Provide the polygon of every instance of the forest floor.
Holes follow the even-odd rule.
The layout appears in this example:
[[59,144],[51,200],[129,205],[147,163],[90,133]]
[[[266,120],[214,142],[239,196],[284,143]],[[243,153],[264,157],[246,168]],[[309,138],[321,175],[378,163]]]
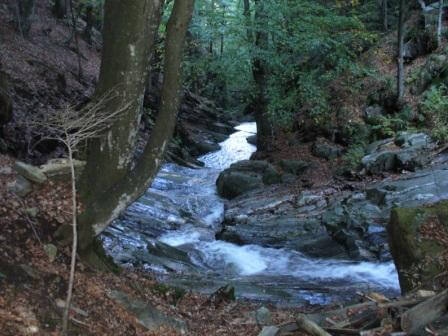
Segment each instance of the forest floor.
[[[62,246],[53,240],[52,233],[69,209],[70,187],[59,182],[36,190],[24,198],[19,198],[9,191],[9,187],[16,177],[13,167],[13,158],[0,155],[0,335],[5,336],[30,335],[60,335],[62,308],[66,293],[69,273],[70,252],[68,247]],[[179,335],[178,330],[163,328],[149,331],[141,325],[135,315],[129,312],[109,295],[112,291],[119,291],[125,293],[130,297],[150,304],[168,316],[185,321],[188,329],[187,335],[257,335],[261,329],[256,322],[254,312],[263,304],[243,301],[224,301],[216,304],[207,296],[187,292],[179,299],[178,292],[157,282],[149,272],[141,272],[137,270],[122,270],[119,274],[94,271],[87,265],[78,260],[75,281],[70,335]],[[273,324],[293,321],[298,312],[311,312],[322,307],[280,308],[271,305],[267,305],[271,312]],[[57,254],[53,256],[45,250],[51,242],[57,246]]]
[[[60,335],[62,308],[67,288],[70,254],[69,248],[58,244],[53,238],[54,230],[69,219],[70,205],[70,187],[63,183],[49,183],[22,199],[10,191],[17,176],[13,167],[15,158],[0,154],[0,336],[32,335]],[[90,46],[81,38],[79,42],[83,78],[78,77],[78,57],[74,39],[69,42],[71,29],[67,22],[57,20],[52,16],[47,2],[37,2],[35,18],[28,38],[22,37],[14,27],[12,6],[14,1],[0,4],[0,34],[1,38],[0,59],[1,71],[6,74],[9,82],[9,93],[13,100],[14,115],[12,121],[3,128],[3,135],[8,143],[8,149],[18,157],[36,163],[43,163],[50,157],[58,156],[59,147],[31,150],[28,146],[29,140],[20,125],[30,112],[37,113],[71,104],[79,104],[92,95],[99,71],[101,42],[96,41]],[[217,304],[210,302],[209,297],[187,292],[178,300],[175,290],[164,287],[156,281],[150,273],[136,270],[122,270],[121,274],[96,272],[78,260],[75,281],[70,335],[178,335],[175,330],[164,329],[149,331],[139,323],[137,318],[109,296],[112,291],[119,291],[152,305],[169,316],[186,321],[189,335],[257,335],[261,329],[255,321],[254,312],[262,304],[240,301]],[[292,321],[297,312],[314,308],[284,309],[268,306],[272,312],[273,324]],[[57,247],[57,256],[51,256],[46,250],[51,243]]]

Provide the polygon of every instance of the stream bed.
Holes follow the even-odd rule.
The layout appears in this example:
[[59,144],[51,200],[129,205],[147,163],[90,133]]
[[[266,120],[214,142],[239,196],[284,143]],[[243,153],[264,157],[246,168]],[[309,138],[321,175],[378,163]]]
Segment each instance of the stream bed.
[[244,123],[236,128],[236,132],[221,144],[221,150],[206,155],[200,158],[206,165],[200,169],[191,169],[172,164],[164,165],[152,185],[140,199],[129,207],[127,211],[107,229],[103,236],[104,247],[117,263],[131,267],[142,267],[155,273],[160,280],[168,284],[205,293],[211,293],[221,286],[230,283],[235,287],[237,296],[248,299],[274,302],[287,305],[294,305],[306,303],[323,304],[336,300],[346,300],[356,296],[356,291],[378,291],[391,295],[399,295],[399,285],[395,267],[392,261],[374,262],[333,259],[310,258],[299,252],[286,248],[270,248],[257,245],[239,245],[215,239],[216,233],[220,232],[224,214],[224,202],[216,193],[215,182],[220,172],[236,161],[248,159],[257,148],[246,141],[247,137],[256,133],[255,123]]

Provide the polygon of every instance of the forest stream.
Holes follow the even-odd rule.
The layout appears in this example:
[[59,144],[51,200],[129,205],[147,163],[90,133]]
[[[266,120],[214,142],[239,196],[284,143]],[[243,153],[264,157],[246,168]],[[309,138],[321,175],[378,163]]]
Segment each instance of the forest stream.
[[153,271],[164,283],[209,294],[229,282],[236,288],[236,295],[241,298],[275,302],[287,305],[305,303],[322,304],[339,299],[344,300],[355,296],[356,291],[378,291],[392,295],[399,294],[399,284],[393,261],[372,262],[325,258],[310,258],[299,252],[288,248],[269,248],[253,244],[241,246],[214,238],[220,230],[224,215],[224,201],[217,195],[215,182],[220,172],[236,161],[248,159],[257,148],[246,141],[247,137],[256,133],[256,123],[242,123],[227,140],[221,143],[221,150],[205,155],[200,158],[206,165],[200,169],[191,169],[172,164],[164,165],[152,185],[143,196],[128,209],[103,235],[104,246],[119,264],[131,267],[141,267]]

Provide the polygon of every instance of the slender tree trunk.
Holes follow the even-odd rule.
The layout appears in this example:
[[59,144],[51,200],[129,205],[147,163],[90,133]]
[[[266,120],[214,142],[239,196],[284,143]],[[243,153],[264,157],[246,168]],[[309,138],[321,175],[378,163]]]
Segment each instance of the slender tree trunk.
[[244,8],[243,14],[245,18],[246,22],[245,21],[246,26],[246,30],[247,38],[248,41],[251,45],[253,42],[253,37],[252,32],[250,28],[251,24],[250,4],[250,1],[248,0],[243,0]]
[[397,100],[399,104],[402,103],[403,98],[404,94],[404,58],[403,60],[404,52],[404,46],[405,24],[405,15],[406,7],[405,0],[400,0],[399,7],[399,15],[398,32],[397,55],[398,53],[397,64]]
[[76,263],[77,245],[78,241],[77,232],[77,217],[76,180],[73,157],[73,148],[69,145],[67,145],[69,158],[71,176],[72,188],[72,233],[73,237],[72,242],[71,261],[70,268],[69,282],[63,317],[63,323],[62,325],[63,335],[67,335],[70,309],[72,298],[74,282],[75,271]]
[[[108,188],[97,192],[91,196],[85,210],[79,217],[79,245],[82,250],[88,248],[94,237],[102,232],[130,203],[134,201],[144,193],[152,181],[162,163],[163,155],[174,130],[177,112],[180,104],[181,78],[180,70],[182,59],[182,53],[185,37],[191,17],[194,5],[194,0],[175,0],[173,10],[167,25],[167,33],[165,49],[164,78],[159,112],[149,140],[142,155],[133,169],[129,169]],[[140,77],[141,82],[145,82],[144,77]],[[96,176],[90,176],[91,180]]]
[[441,45],[442,36],[443,20],[443,0],[439,0],[439,10],[438,15],[437,34],[437,46],[440,47]]
[[[254,109],[257,128],[257,151],[269,151],[272,140],[273,130],[268,114],[266,96],[267,80],[267,66],[266,62],[261,55],[259,51],[253,58],[252,70],[255,83],[255,97],[252,105]],[[266,11],[265,4],[265,0],[255,0],[255,23],[257,27],[256,30],[255,44],[256,48],[262,51],[268,49],[268,34],[264,29],[264,25],[268,17]]]
[[31,28],[32,19],[33,17],[35,4],[35,0],[17,0],[17,22],[16,22],[18,30],[24,35],[22,36],[27,36]]
[[53,7],[53,13],[58,19],[62,19],[66,16],[68,11],[67,9],[68,7],[67,0],[55,0]]
[[388,0],[383,0],[382,4],[383,14],[383,27],[384,31],[388,31]]
[[95,23],[94,8],[92,4],[87,4],[86,9],[86,26],[83,32],[84,37],[87,41],[89,45],[92,45],[92,29]]

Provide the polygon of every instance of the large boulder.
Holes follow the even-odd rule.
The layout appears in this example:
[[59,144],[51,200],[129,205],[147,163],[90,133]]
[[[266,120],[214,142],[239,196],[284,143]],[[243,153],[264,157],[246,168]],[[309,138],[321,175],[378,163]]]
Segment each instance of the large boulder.
[[410,208],[396,208],[392,210],[390,221],[388,227],[388,232],[391,251],[399,275],[400,285],[403,293],[406,293],[420,286],[439,286],[438,280],[441,280],[440,275],[447,270],[447,264],[446,253],[448,246],[448,200],[430,206]]
[[219,195],[225,198],[230,199],[234,198],[244,193],[264,186],[265,185],[269,185],[281,182],[281,176],[272,165],[265,161],[257,160],[245,160],[234,163],[220,174],[216,182]]
[[170,327],[176,330],[181,334],[185,334],[187,331],[187,326],[184,321],[166,314],[158,309],[150,303],[134,298],[123,292],[117,291],[111,291],[108,295],[110,299],[115,301],[122,306],[125,310],[134,315],[137,323],[138,323],[148,330],[154,332],[158,331],[162,327]]
[[383,172],[399,172],[402,170],[413,171],[424,166],[430,160],[429,151],[435,147],[435,144],[427,134],[423,133],[400,132],[395,138],[390,138],[372,143],[367,148],[367,155],[362,158],[362,163],[367,172],[371,174],[379,174]]

